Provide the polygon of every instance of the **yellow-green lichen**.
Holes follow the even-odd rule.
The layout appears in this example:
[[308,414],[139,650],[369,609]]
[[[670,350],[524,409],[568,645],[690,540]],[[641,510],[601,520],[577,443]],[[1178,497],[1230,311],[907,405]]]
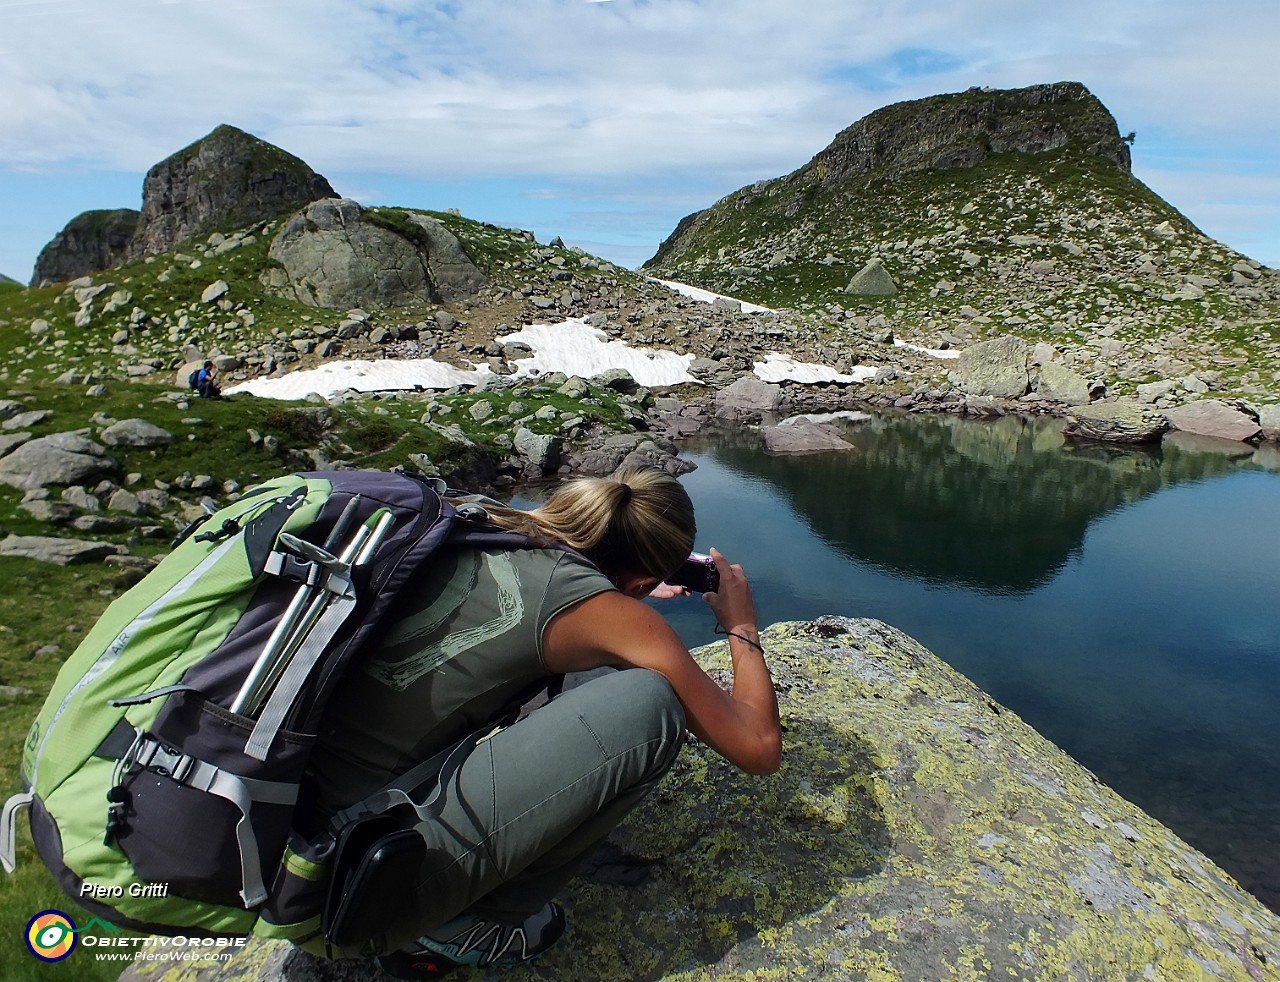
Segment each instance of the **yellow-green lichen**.
[[[775,625],[764,633],[785,726],[784,762],[778,773],[765,779],[742,775],[699,744],[688,746],[662,785],[628,818],[561,897],[570,913],[571,935],[527,972],[532,977],[560,979],[801,980],[1109,980],[1280,980],[1280,921],[1211,862],[1116,793],[914,641],[878,621],[825,618],[816,622]],[[706,667],[723,671],[728,663],[722,643],[697,653]]]

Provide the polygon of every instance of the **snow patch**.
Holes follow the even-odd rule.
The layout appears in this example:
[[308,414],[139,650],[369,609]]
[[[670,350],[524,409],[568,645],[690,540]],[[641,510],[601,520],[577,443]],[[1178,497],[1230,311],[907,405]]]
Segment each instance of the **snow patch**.
[[556,324],[535,324],[496,339],[501,343],[521,342],[534,350],[534,356],[511,361],[517,378],[558,371],[586,379],[612,369],[625,369],[642,387],[667,386],[698,382],[686,370],[694,359],[692,355],[652,349],[636,349],[619,340],[609,340],[606,333],[590,326],[580,319],[572,319]]
[[226,394],[246,393],[265,398],[288,400],[302,399],[313,393],[326,397],[345,390],[364,392],[425,389],[446,389],[458,385],[473,386],[492,374],[486,364],[466,370],[430,358],[420,359],[349,360],[327,362],[315,368],[298,370],[280,377],[252,379],[226,390]]
[[847,384],[867,381],[875,376],[877,369],[864,366],[853,367],[851,374],[841,373],[832,368],[818,364],[797,362],[788,356],[774,352],[769,354],[764,362],[755,363],[754,372],[762,381],[776,383],[786,381],[791,381],[807,384],[830,382]]
[[960,356],[960,352],[950,349],[931,349],[895,339],[894,346],[924,354],[928,356],[943,360],[958,359]]
[[719,299],[729,300],[740,305],[744,313],[753,313],[776,312],[771,308],[754,304],[676,281],[655,278],[651,278],[652,282],[658,283],[677,293],[700,302],[711,303]]

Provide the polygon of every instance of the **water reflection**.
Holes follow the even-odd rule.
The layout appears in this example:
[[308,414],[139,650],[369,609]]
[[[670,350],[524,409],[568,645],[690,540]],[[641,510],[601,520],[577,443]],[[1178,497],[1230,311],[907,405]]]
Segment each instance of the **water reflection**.
[[[1109,783],[1212,857],[1273,908],[1280,909],[1280,771],[1273,717],[1280,693],[1280,450],[1172,439],[1156,452],[1063,443],[1051,422],[1007,419],[986,423],[949,418],[885,417],[847,426],[851,451],[799,457],[770,457],[751,431],[709,433],[685,450],[699,468],[683,479],[697,507],[700,548],[716,545],[748,569],[762,624],[834,613],[881,618],[913,635]],[[714,622],[701,599],[665,602],[660,607],[690,646],[711,641]]]
[[845,439],[855,446],[853,451],[796,457],[762,454],[758,434],[743,430],[709,432],[692,446],[742,474],[769,481],[820,536],[851,558],[929,582],[964,585],[1004,593],[1023,593],[1047,583],[1080,548],[1089,525],[1104,514],[1170,485],[1202,479],[1234,469],[1236,462],[1223,455],[1063,442],[1060,422],[1009,417],[991,421],[889,416],[843,424]]

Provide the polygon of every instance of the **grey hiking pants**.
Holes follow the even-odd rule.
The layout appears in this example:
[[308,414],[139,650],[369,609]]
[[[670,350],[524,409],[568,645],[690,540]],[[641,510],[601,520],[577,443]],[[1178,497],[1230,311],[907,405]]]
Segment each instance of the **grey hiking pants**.
[[419,911],[431,912],[429,922],[420,925],[423,932],[463,912],[515,924],[539,910],[574,874],[581,862],[658,782],[674,762],[684,738],[684,712],[670,685],[662,676],[641,668],[608,673],[569,690],[476,746],[446,784],[440,817],[416,826],[430,848],[413,902]]

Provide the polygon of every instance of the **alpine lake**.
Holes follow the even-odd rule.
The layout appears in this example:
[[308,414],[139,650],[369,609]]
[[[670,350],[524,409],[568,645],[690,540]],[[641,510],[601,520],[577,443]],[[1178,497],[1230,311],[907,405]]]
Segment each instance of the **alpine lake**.
[[[682,479],[698,511],[700,552],[714,546],[745,567],[762,624],[830,614],[879,618],[916,638],[1112,786],[1213,859],[1275,911],[1280,907],[1280,449],[1170,435],[1159,447],[1140,449],[1064,441],[1059,420],[1009,416],[987,421],[938,416],[869,415],[836,421],[853,450],[797,456],[768,456],[753,429],[709,430],[683,443],[682,455],[698,466]],[[706,603],[698,597],[655,602],[690,647],[718,640]]]

